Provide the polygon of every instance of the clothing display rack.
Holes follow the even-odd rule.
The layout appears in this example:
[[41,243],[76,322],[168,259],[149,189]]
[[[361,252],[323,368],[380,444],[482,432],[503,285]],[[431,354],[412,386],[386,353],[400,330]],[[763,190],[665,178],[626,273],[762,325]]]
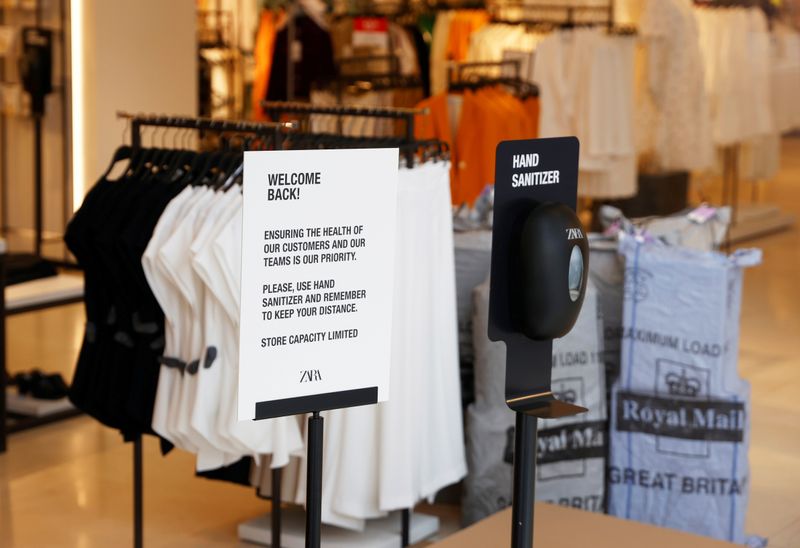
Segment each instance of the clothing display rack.
[[[414,164],[416,155],[420,146],[424,147],[433,143],[416,140],[414,132],[414,116],[426,114],[426,110],[422,109],[382,107],[377,108],[349,106],[321,106],[298,102],[277,102],[267,101],[262,104],[265,110],[273,120],[281,120],[284,115],[301,115],[297,121],[299,125],[297,133],[293,133],[291,137],[301,136],[306,132],[310,132],[310,116],[315,115],[330,115],[341,117],[387,118],[405,121],[405,137],[398,140],[388,140],[384,138],[366,136],[349,138],[342,136],[336,136],[346,147],[348,138],[355,143],[360,143],[364,146],[386,147],[397,146],[403,151],[406,164],[410,169]],[[403,509],[401,516],[401,541],[403,547],[410,545],[411,517],[411,509]],[[447,153],[446,148],[439,143],[434,143],[442,153]],[[285,144],[285,148],[294,148],[290,139]],[[276,516],[272,515],[273,528]]]
[[[362,55],[343,57],[336,60],[338,78],[347,79],[369,78],[371,77],[385,74],[390,75],[400,75],[400,64],[399,57],[395,54],[378,54],[374,55]],[[347,69],[348,65],[372,63],[381,63],[386,62],[388,66],[388,70],[374,73],[370,72],[361,73],[357,72],[352,72]]]
[[[736,143],[721,148],[722,176],[722,203],[731,207],[731,219],[725,241],[726,247],[730,249],[730,245],[791,228],[796,222],[794,215],[782,212],[776,205],[752,203],[741,207],[739,202],[741,181],[739,170],[741,153],[741,143]],[[725,8],[758,8],[764,11],[770,24],[776,13],[770,3],[759,0],[694,0],[695,5],[710,9]]]
[[346,6],[345,10],[336,11],[333,17],[348,17],[352,16],[359,17],[391,17],[410,12],[411,4],[410,0],[390,0],[386,1],[376,0],[352,0],[348,2],[341,4]]
[[397,0],[389,2],[381,0],[357,0],[353,2],[348,2],[345,9],[334,13],[334,18],[347,17],[384,17],[392,19],[405,16],[442,11],[468,9],[486,9],[488,3],[483,0],[425,0],[421,1],[405,0]]
[[513,73],[510,77],[519,78],[521,70],[521,59],[507,59],[498,61],[476,61],[452,62],[448,67],[448,83],[455,83],[470,79],[464,76],[464,72],[474,69],[486,69],[499,68],[502,72],[505,67],[512,69]]
[[[196,130],[201,132],[232,133],[244,133],[273,138],[277,149],[282,142],[283,133],[293,127],[293,123],[274,123],[237,121],[175,116],[134,114],[118,111],[117,118],[129,120],[131,131],[131,142],[133,150],[142,147],[142,129],[146,126]],[[139,434],[133,440],[133,456],[134,548],[143,548],[143,469],[142,438]],[[273,546],[280,546],[280,526],[273,531]],[[279,493],[271,499],[273,508],[280,506]]]
[[321,106],[298,102],[278,102],[268,101],[263,103],[265,110],[273,120],[280,120],[284,114],[305,116],[305,126],[303,120],[298,120],[300,132],[309,131],[310,115],[330,115],[340,117],[346,116],[351,117],[385,118],[405,121],[404,140],[393,144],[388,142],[385,146],[399,146],[406,149],[404,153],[407,167],[413,167],[416,149],[409,146],[416,144],[414,128],[414,118],[418,115],[426,114],[425,109],[382,107],[330,106]]
[[[453,91],[478,88],[495,85],[503,85],[513,88],[518,95],[524,97],[538,97],[539,93],[538,86],[520,77],[521,59],[508,59],[499,61],[453,62],[448,67],[448,90]],[[486,75],[486,69],[499,69],[499,75]],[[476,71],[470,75],[463,74],[471,69]],[[512,69],[510,74],[506,74],[508,68]]]
[[[488,6],[494,22],[514,24],[555,24],[568,28],[583,25],[604,25],[611,29],[614,25],[614,0],[610,0],[605,4],[592,5],[563,3],[550,3],[527,2],[523,0],[513,0],[494,3]],[[597,14],[597,17],[576,17],[577,14]],[[503,12],[507,9],[511,11],[514,17],[505,17]],[[562,17],[555,17],[551,14],[560,15]],[[543,12],[550,14],[543,16]]]
[[[400,64],[398,56],[393,54],[379,54],[344,57],[337,60],[337,76],[333,83],[333,87],[340,105],[344,91],[363,92],[405,88],[422,88],[422,82],[419,76],[413,75],[403,75],[400,71]],[[371,67],[382,64],[387,68],[383,70],[372,71],[365,67]],[[351,65],[359,65],[360,72],[347,69]]]

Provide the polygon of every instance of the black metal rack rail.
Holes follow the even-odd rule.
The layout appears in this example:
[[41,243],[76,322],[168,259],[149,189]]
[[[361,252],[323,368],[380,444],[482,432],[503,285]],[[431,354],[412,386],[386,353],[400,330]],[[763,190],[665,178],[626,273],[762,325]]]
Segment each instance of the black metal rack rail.
[[[328,115],[342,117],[359,117],[382,118],[400,120],[405,122],[404,140],[403,144],[409,145],[415,143],[415,116],[427,114],[427,110],[423,109],[392,107],[366,107],[342,105],[327,106],[315,105],[309,103],[295,102],[265,101],[263,105],[265,110],[273,120],[280,120],[282,115],[287,114],[306,115],[305,125],[301,122],[300,129],[307,129],[310,116],[315,115]],[[415,151],[408,149],[404,151],[407,166],[412,167],[414,163]]]

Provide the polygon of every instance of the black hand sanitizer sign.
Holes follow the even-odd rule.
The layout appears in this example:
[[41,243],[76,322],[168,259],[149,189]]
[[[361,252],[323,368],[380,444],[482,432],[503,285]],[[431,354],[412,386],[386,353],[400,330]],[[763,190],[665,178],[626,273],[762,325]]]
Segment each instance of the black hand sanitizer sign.
[[552,340],[568,333],[577,319],[583,299],[588,269],[588,247],[585,233],[576,215],[579,143],[575,137],[501,142],[497,147],[489,323],[489,339],[505,342],[507,347],[506,400],[511,409],[543,418],[551,418],[579,413],[586,409],[555,399],[551,389]]
[[506,403],[516,413],[511,548],[529,548],[533,546],[533,519],[538,418],[555,418],[586,412],[585,408],[557,399],[551,387],[552,353],[553,339],[565,336],[576,322],[584,298],[588,269],[588,247],[586,235],[575,212],[577,197],[579,142],[573,137],[502,142],[497,146],[489,318],[489,339],[506,343]]

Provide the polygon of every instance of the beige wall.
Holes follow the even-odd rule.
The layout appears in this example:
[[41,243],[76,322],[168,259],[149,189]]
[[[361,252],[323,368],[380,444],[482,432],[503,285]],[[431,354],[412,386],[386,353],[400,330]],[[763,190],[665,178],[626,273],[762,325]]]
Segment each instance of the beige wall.
[[[194,0],[81,0],[83,4],[83,29],[85,81],[84,108],[85,146],[74,143],[73,156],[81,155],[85,163],[84,193],[106,168],[114,150],[121,144],[126,123],[116,118],[117,111],[197,115],[197,49],[195,33],[196,21]],[[79,193],[80,185],[73,185]]]

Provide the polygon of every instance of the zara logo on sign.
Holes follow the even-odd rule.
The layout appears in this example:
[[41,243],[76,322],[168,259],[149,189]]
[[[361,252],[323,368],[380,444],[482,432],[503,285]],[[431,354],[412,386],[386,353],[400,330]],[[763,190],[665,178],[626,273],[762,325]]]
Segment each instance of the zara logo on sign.
[[583,239],[584,237],[582,230],[579,228],[566,228],[567,236],[567,240],[576,240]]
[[319,370],[303,370],[301,373],[300,383],[314,382],[323,380],[321,374]]

